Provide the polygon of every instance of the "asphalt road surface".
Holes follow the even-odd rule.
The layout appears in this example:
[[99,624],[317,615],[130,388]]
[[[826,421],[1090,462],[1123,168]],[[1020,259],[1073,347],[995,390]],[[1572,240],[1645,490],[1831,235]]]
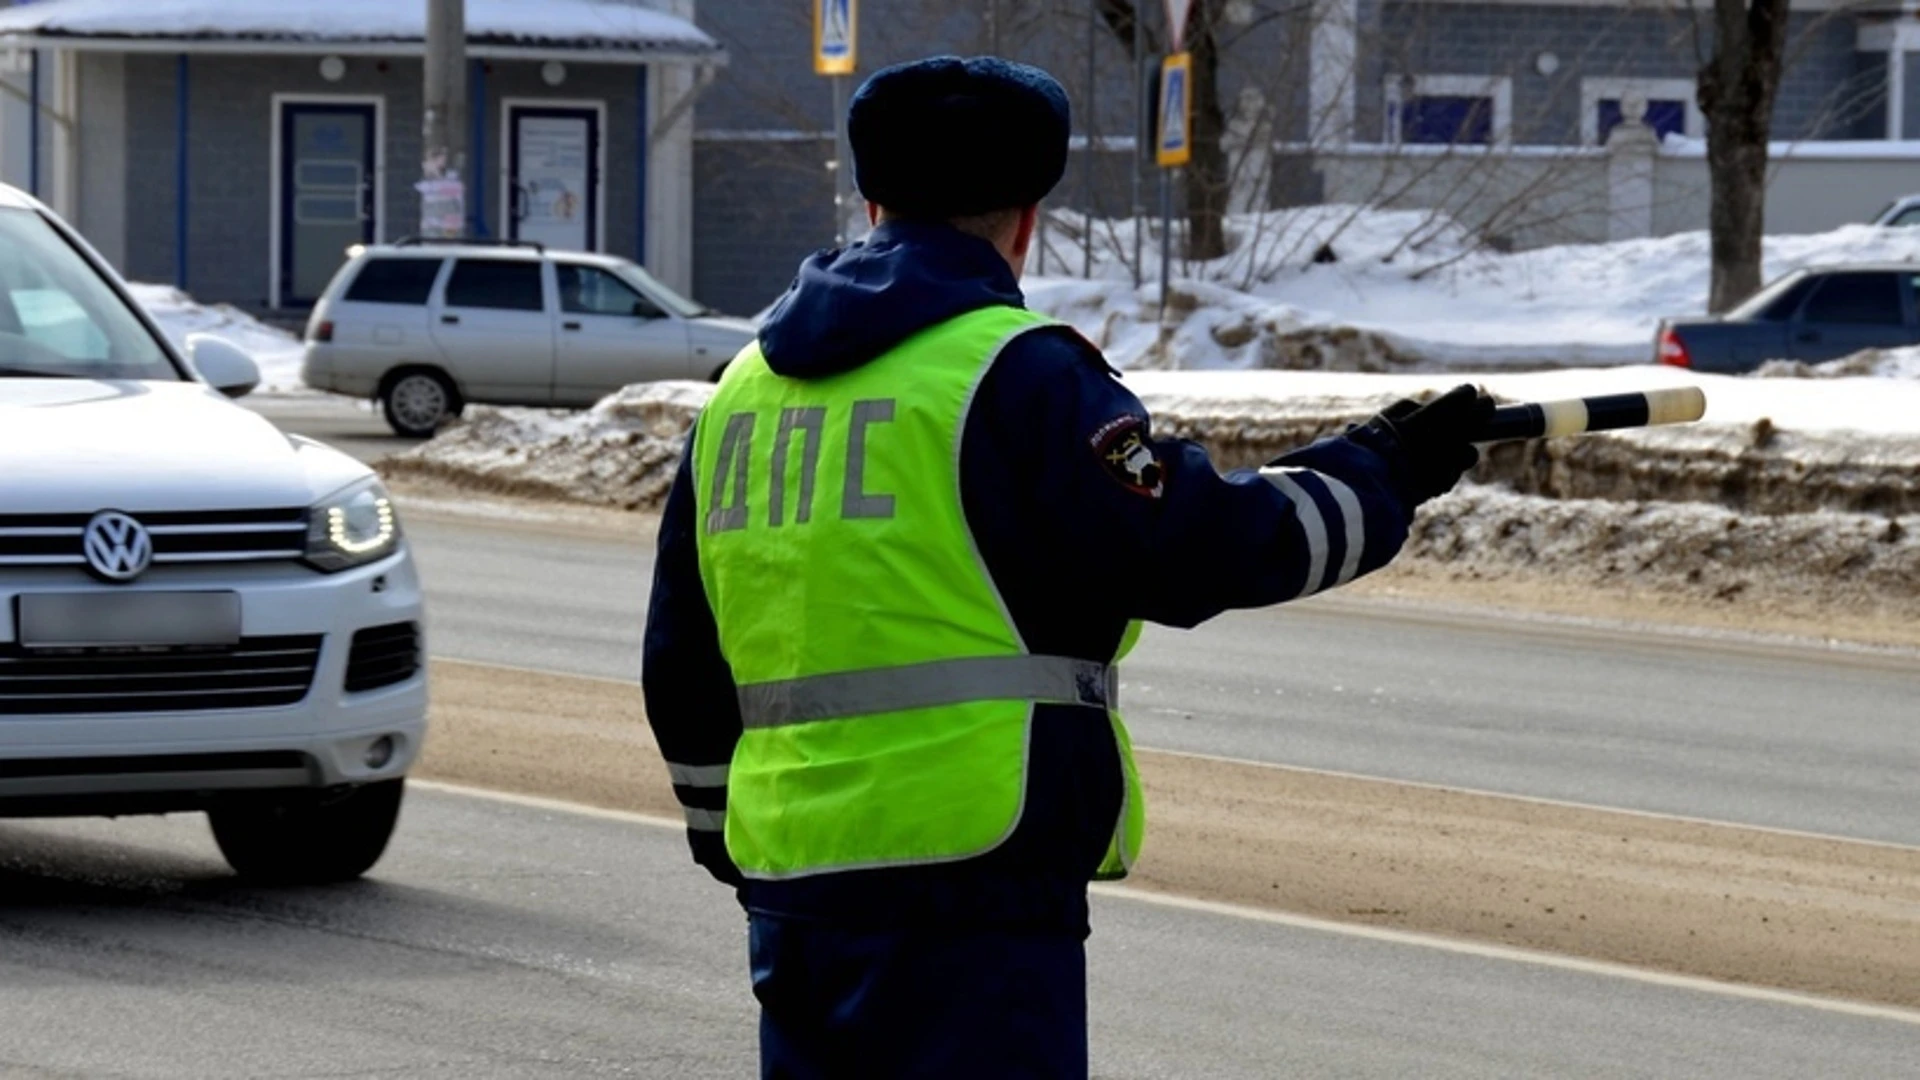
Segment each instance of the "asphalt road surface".
[[[420,1077],[753,1076],[753,1006],[746,988],[744,927],[723,891],[686,867],[679,830],[416,789],[394,845],[372,879],[336,889],[260,891],[231,884],[198,818],[0,824],[0,1075],[167,1078],[395,1076]],[[1920,1068],[1920,1021],[1856,1015],[1100,896],[1089,950],[1096,1077],[1687,1077],[1705,1080],[1824,1076],[1906,1078]]]
[[242,404],[268,418],[283,429],[327,443],[364,461],[371,461],[390,453],[418,445],[420,441],[396,437],[371,402],[323,394],[304,394],[295,396],[273,396],[242,399]]
[[[1659,634],[1432,611],[1325,597],[1276,609],[1231,614],[1190,632],[1151,628],[1123,670],[1122,704],[1136,739],[1143,746],[1911,845],[1920,838],[1920,658],[1751,644],[1690,634]],[[629,540],[573,537],[416,516],[406,520],[428,589],[432,647],[439,656],[636,680],[654,538],[637,524]]]
[[[1920,655],[1872,655],[1802,646],[1760,646],[1708,635],[1635,631],[1430,612],[1347,600],[1338,594],[1276,609],[1232,613],[1191,632],[1151,627],[1124,669],[1123,704],[1135,737],[1144,746],[1920,846]],[[626,541],[414,518],[408,522],[430,596],[433,648],[439,656],[636,680],[653,538],[639,523]],[[386,435],[376,413],[337,397],[263,399],[255,406],[282,425],[370,458],[412,444]]]

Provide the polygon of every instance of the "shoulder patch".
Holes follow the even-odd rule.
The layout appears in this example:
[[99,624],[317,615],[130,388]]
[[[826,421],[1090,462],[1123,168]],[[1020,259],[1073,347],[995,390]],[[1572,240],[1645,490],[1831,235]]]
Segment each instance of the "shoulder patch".
[[1164,492],[1164,470],[1147,438],[1147,423],[1144,417],[1125,413],[1102,425],[1089,440],[1092,448],[1106,472],[1129,491],[1147,498],[1160,498]]

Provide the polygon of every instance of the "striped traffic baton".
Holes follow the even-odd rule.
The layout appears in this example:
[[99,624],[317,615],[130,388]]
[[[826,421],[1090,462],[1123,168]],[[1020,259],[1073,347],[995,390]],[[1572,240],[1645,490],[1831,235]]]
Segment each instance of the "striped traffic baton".
[[1696,387],[1680,387],[1543,402],[1522,403],[1496,408],[1482,432],[1471,441],[1482,443],[1557,437],[1609,430],[1698,421],[1704,414],[1706,403],[1704,392]]

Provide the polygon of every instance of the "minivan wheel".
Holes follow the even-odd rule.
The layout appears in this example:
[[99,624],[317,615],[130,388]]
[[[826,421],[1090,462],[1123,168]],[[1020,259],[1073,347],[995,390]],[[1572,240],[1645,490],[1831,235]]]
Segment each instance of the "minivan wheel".
[[390,427],[400,436],[412,438],[430,438],[449,419],[458,413],[457,394],[447,377],[424,369],[404,373],[390,380],[381,391],[380,400],[383,413]]
[[358,879],[381,858],[396,824],[404,792],[404,778],[352,787],[343,793],[283,792],[239,798],[208,810],[214,838],[228,863],[241,877],[265,882],[291,884],[326,884]]

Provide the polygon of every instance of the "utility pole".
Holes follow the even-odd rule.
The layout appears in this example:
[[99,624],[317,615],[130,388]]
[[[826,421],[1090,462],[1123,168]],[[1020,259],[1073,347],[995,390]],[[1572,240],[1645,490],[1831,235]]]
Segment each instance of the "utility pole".
[[424,0],[427,6],[424,98],[425,102],[422,177],[422,234],[430,236],[459,236],[465,232],[465,186],[467,179],[467,133],[469,128],[466,50],[465,0]]

